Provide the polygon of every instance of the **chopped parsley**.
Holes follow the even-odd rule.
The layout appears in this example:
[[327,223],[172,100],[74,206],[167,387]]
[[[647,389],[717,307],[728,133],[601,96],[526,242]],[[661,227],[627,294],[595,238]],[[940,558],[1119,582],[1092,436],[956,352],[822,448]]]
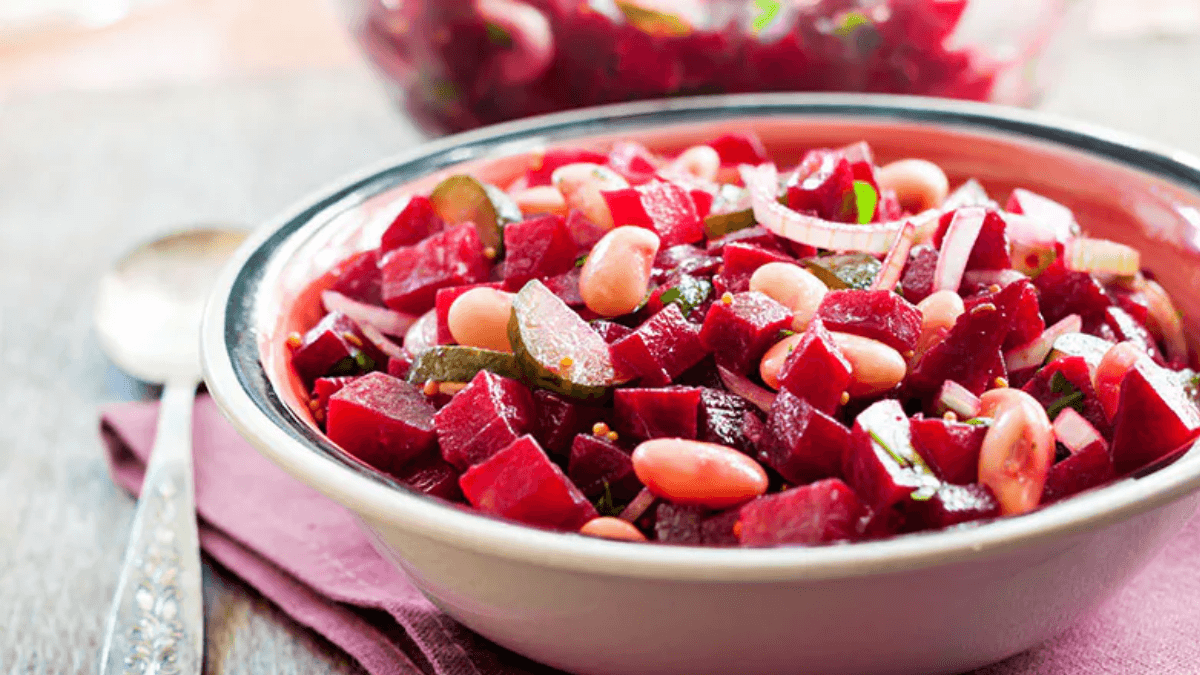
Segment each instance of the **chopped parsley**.
[[603,487],[604,491],[595,504],[595,507],[600,516],[618,517],[624,509],[615,505],[610,486],[607,480],[603,480]]
[[500,26],[489,21],[486,25],[486,31],[490,42],[494,45],[504,48],[511,48],[513,44],[513,39],[509,32]]
[[894,451],[874,430],[870,430],[869,434],[873,441],[878,445],[899,465],[904,468],[913,468],[913,462]]
[[1050,388],[1052,393],[1061,395],[1046,408],[1048,417],[1053,420],[1067,407],[1073,408],[1078,412],[1083,413],[1084,393],[1076,388],[1059,370],[1051,376]]
[[991,426],[992,422],[992,419],[987,417],[975,417],[963,421],[963,423],[974,426]]
[[874,216],[879,197],[877,192],[873,186],[867,182],[857,180],[853,182],[853,188],[858,224],[865,224],[870,223]]
[[772,24],[778,14],[781,4],[779,0],[755,0],[754,4],[761,11],[753,21],[752,25],[755,32],[760,32]]
[[834,29],[834,33],[843,37],[850,35],[860,26],[871,25],[870,19],[864,14],[860,12],[853,11],[846,14],[841,25]]
[[795,335],[796,335],[796,331],[788,329],[780,329],[778,339],[781,339]]
[[580,268],[585,264],[589,254],[583,254],[576,259],[575,263],[575,267]]
[[660,301],[665,305],[681,299],[682,293],[678,287],[672,287],[665,291],[660,296]]
[[667,289],[660,294],[659,299],[664,308],[668,305],[673,303],[677,305],[681,312],[685,317],[689,315],[709,297],[712,291],[712,285],[709,281],[683,274],[676,285]]

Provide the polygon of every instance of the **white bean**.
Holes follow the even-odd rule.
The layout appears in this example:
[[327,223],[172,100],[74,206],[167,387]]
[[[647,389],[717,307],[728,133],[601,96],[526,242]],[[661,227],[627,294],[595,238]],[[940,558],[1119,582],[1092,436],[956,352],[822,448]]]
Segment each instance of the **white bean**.
[[828,290],[825,284],[813,274],[799,265],[783,262],[772,262],[759,267],[752,275],[749,283],[750,290],[761,292],[784,305],[793,311],[792,330],[799,332],[806,329]]
[[684,150],[671,164],[669,171],[687,174],[699,179],[710,181],[715,180],[721,167],[720,155],[709,145],[697,145]]
[[914,356],[914,362],[944,337],[946,331],[954,326],[959,316],[966,310],[962,299],[955,291],[943,290],[933,293],[922,300],[916,305],[923,315],[921,334],[918,340]]
[[600,165],[589,163],[575,163],[560,167],[553,172],[550,180],[563,196],[567,207],[577,209],[603,230],[611,230],[614,225],[612,213],[600,192],[628,188],[629,184],[625,179],[611,169]]
[[537,186],[510,193],[510,195],[525,217],[541,214],[556,214],[566,216],[568,212],[567,203],[561,192],[552,186]]
[[979,457],[978,481],[989,487],[996,496],[1002,514],[1020,514],[1033,510],[1039,504],[1046,477],[1055,455],[1055,439],[1052,425],[1043,407],[1032,396],[1018,389],[1002,388],[987,391],[980,398],[980,416],[991,417],[993,421],[984,438]]
[[949,182],[943,170],[937,165],[922,159],[903,159],[881,167],[875,175],[881,189],[890,189],[894,191],[901,206],[911,213],[918,213],[942,204],[949,192]]
[[622,226],[611,230],[592,248],[582,268],[578,285],[580,294],[586,306],[599,315],[609,317],[619,316],[633,311],[643,300],[647,291],[653,262],[660,245],[660,237],[650,229],[633,226]]
[[485,286],[469,290],[458,296],[450,306],[447,315],[447,326],[455,341],[461,345],[507,352],[513,351],[508,338],[507,328],[511,313],[513,294]]
[[848,394],[853,398],[875,395],[892,389],[903,380],[907,370],[907,364],[899,352],[893,348],[879,341],[848,333],[830,332],[833,340],[852,367],[851,381],[847,389]]

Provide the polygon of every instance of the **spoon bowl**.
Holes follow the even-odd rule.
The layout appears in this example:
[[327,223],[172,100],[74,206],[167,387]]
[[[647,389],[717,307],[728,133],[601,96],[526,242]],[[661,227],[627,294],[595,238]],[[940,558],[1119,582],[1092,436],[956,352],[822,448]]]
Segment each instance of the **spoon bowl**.
[[95,326],[102,347],[117,366],[143,381],[164,384],[155,439],[110,613],[99,665],[101,675],[131,672],[176,672],[186,675],[199,675],[203,661],[203,609],[191,455],[191,416],[195,391],[201,379],[197,337],[208,291],[226,260],[246,235],[234,229],[208,227],[179,232],[145,244],[125,256],[100,280],[94,314]]

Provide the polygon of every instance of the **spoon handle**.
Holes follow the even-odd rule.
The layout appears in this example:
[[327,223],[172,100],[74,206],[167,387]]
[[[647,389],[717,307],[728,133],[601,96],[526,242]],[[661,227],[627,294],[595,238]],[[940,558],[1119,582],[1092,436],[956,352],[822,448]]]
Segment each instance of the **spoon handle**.
[[203,661],[203,604],[197,527],[195,513],[192,462],[192,411],[197,381],[168,382],[163,391],[155,440],[132,525],[131,534],[110,612],[100,663],[100,675],[156,673],[162,675],[200,675]]

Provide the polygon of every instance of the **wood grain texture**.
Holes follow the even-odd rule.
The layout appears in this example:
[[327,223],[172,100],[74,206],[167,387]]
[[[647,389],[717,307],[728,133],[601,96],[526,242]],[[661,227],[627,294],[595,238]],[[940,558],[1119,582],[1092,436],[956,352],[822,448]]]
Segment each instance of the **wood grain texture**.
[[[0,388],[0,675],[93,673],[134,503],[109,482],[96,429],[98,408],[103,402],[140,394],[109,367],[90,332],[92,288],[107,264],[135,243],[191,222],[257,223],[344,172],[399,151],[419,138],[363,72],[349,71],[242,85],[103,94],[61,94],[0,104],[0,365],[5,373]],[[1123,128],[1200,154],[1200,127],[1191,119],[1200,102],[1194,74],[1200,71],[1200,42],[1084,44],[1069,62],[1061,84],[1042,107]],[[293,622],[226,572],[207,568],[207,670],[211,673],[357,673],[359,668],[328,643]]]

